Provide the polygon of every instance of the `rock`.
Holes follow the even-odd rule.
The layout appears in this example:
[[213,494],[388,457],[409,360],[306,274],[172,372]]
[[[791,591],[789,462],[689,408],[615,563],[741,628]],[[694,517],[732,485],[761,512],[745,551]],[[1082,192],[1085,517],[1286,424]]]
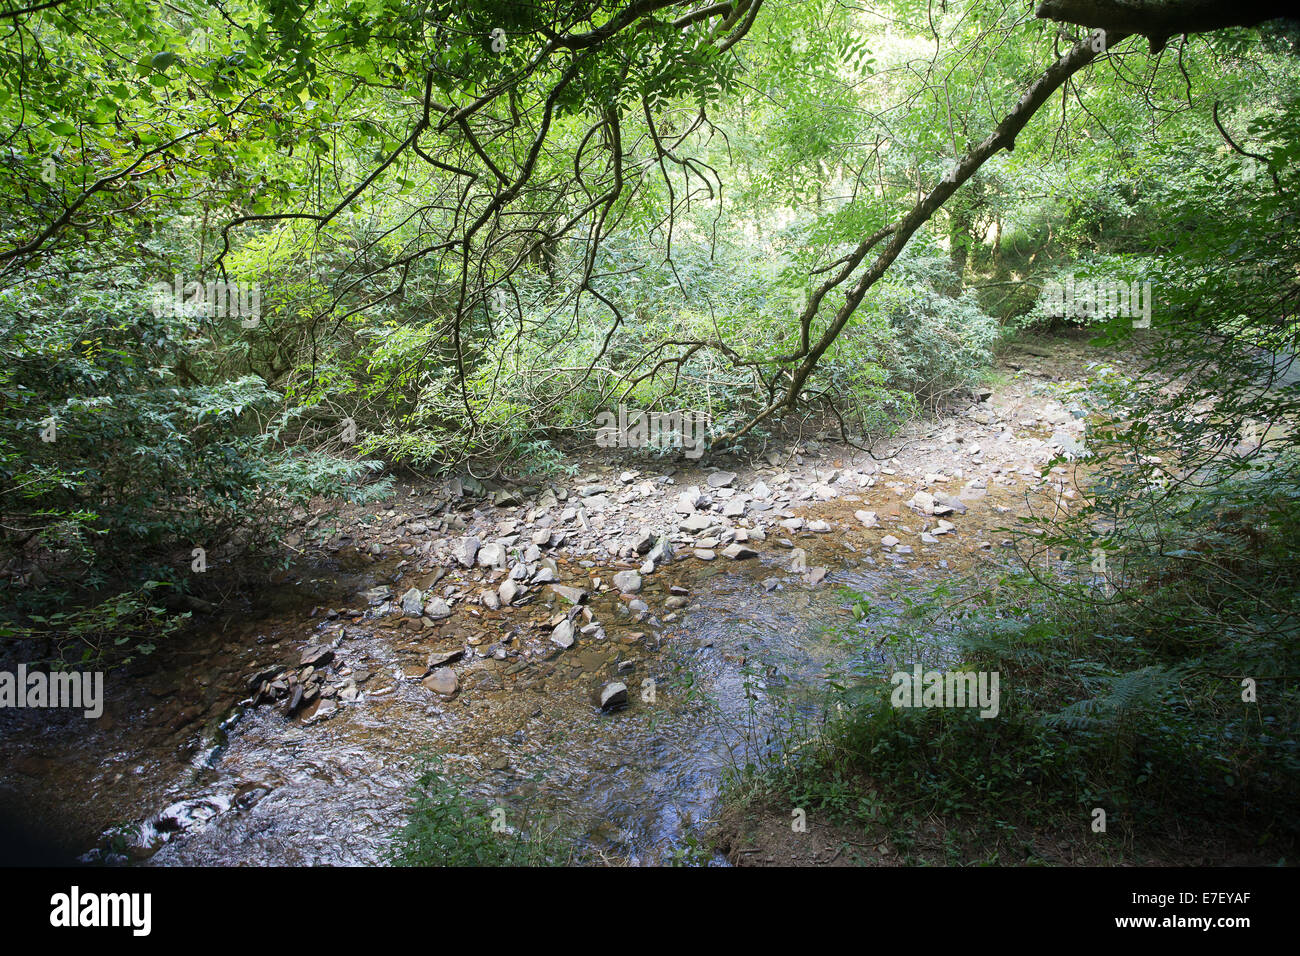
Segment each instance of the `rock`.
[[940,520],[933,531],[933,535],[940,535],[950,533],[956,528],[952,523],[945,520]]
[[490,610],[496,610],[500,608],[501,602],[497,592],[489,589],[482,592],[480,596],[481,603]]
[[632,546],[637,555],[644,555],[648,553],[654,545],[654,536],[651,530],[643,526],[639,531],[633,541]]
[[604,685],[599,692],[599,706],[604,712],[624,707],[628,704],[628,689],[624,683],[615,681]]
[[564,585],[556,584],[551,584],[551,590],[563,600],[571,604],[575,605],[583,603],[586,599],[588,595],[586,591],[582,589]]
[[338,706],[333,700],[319,699],[302,711],[301,718],[304,724],[314,724],[325,720],[333,716],[338,711]]
[[436,621],[445,619],[451,616],[452,611],[446,600],[440,597],[435,596],[424,605],[423,612],[424,616]]
[[855,512],[855,517],[862,523],[865,528],[874,528],[879,527],[878,515],[872,511],[860,510]]
[[671,541],[667,535],[661,535],[647,557],[651,561],[657,565],[662,564],[672,559],[674,553]]
[[695,558],[705,561],[711,561],[715,559],[716,555],[713,550],[701,548],[697,548],[693,551]]
[[729,500],[723,507],[721,512],[724,517],[728,517],[735,518],[744,516],[746,512],[746,502],[743,497],[738,496]]
[[969,508],[958,498],[949,494],[943,493],[937,493],[934,497],[937,506],[940,505],[958,514],[965,514]]
[[770,488],[760,479],[751,489],[751,493],[754,499],[767,499],[770,494]]
[[796,548],[791,551],[789,567],[789,570],[796,572],[807,570],[805,549],[800,548]]
[[780,580],[775,577],[770,577],[763,580],[762,585],[765,591],[770,592],[777,590],[780,586]]
[[712,524],[712,520],[706,515],[698,513],[694,513],[680,523],[680,527],[686,531],[695,532],[699,532],[705,530]]
[[1085,446],[1069,433],[1063,430],[1055,430],[1047,442],[1048,445],[1058,448],[1061,452],[1070,458],[1086,457],[1087,453]]
[[526,586],[517,583],[512,579],[508,579],[500,585],[497,592],[500,602],[506,606],[510,606],[516,598],[526,591]]
[[483,546],[479,551],[477,557],[477,563],[479,567],[492,568],[505,568],[507,564],[507,555],[505,547],[497,542]]
[[422,681],[423,686],[429,690],[444,697],[450,698],[459,691],[459,682],[455,673],[450,667],[440,667]]
[[423,604],[423,596],[420,590],[415,588],[411,588],[401,596],[401,608],[403,613],[409,617],[420,617]]
[[462,647],[445,651],[432,653],[429,657],[427,663],[426,672],[443,667],[462,658],[466,650]]
[[886,535],[881,540],[881,546],[887,548],[894,548],[899,545],[900,542],[898,538],[893,535]]
[[541,529],[533,532],[531,539],[532,543],[538,547],[545,547],[551,542],[552,532],[550,529]]
[[827,574],[827,568],[819,566],[811,569],[805,574],[804,579],[805,583],[811,587],[816,587],[824,580]]
[[615,574],[613,578],[613,585],[622,593],[636,593],[640,591],[642,586],[642,579],[639,573],[635,571],[625,570]]
[[567,649],[573,646],[574,642],[574,630],[571,620],[565,619],[558,623],[554,628],[550,636],[550,641],[563,649]]
[[757,557],[758,552],[753,549],[741,544],[731,544],[722,551],[723,556],[735,560],[742,560]]
[[386,585],[381,585],[361,593],[370,606],[377,606],[390,598],[392,594],[391,588]]
[[929,493],[923,491],[919,491],[906,503],[906,507],[910,507],[928,515],[934,513],[934,509],[936,498]]
[[701,497],[699,489],[694,486],[679,495],[673,509],[678,513],[683,514],[692,514],[696,509]]
[[804,525],[803,519],[795,517],[782,520],[780,523],[781,527],[792,532],[800,530]]
[[459,539],[452,549],[452,555],[463,567],[470,568],[474,566],[481,544],[480,540],[476,537],[471,536]]
[[522,503],[522,498],[516,493],[512,491],[504,489],[500,489],[493,494],[493,503],[498,507],[506,507],[517,506]]
[[[310,645],[303,650],[300,657],[300,666],[314,666],[318,668],[334,660],[334,652],[329,646],[315,645]],[[257,682],[259,686],[262,680],[274,675],[279,669],[278,665],[264,669],[259,673]]]
[[807,529],[816,533],[826,533],[832,530],[831,526],[828,522],[819,519],[808,522]]
[[707,484],[712,488],[724,488],[730,486],[737,476],[734,472],[720,471],[708,475]]

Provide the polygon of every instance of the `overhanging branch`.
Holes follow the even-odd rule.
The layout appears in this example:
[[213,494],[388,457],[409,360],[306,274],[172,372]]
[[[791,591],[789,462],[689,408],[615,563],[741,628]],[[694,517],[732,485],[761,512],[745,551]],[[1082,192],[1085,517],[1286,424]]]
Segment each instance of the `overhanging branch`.
[[1274,19],[1283,18],[1296,19],[1295,0],[1042,0],[1036,11],[1037,17],[1118,33],[1143,35],[1151,40],[1153,50],[1160,50],[1170,37],[1182,34],[1214,31],[1228,27],[1250,27]]

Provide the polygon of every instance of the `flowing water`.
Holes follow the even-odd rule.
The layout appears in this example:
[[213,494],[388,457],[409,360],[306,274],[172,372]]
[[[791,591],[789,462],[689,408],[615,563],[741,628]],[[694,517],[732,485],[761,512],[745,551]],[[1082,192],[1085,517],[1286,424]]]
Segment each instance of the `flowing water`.
[[[848,620],[847,601],[831,583],[807,589],[797,575],[753,562],[709,565],[693,574],[691,604],[681,621],[631,645],[612,637],[558,654],[536,682],[501,680],[496,662],[474,661],[460,675],[486,674],[449,704],[435,703],[418,681],[398,679],[390,632],[345,625],[337,654],[377,666],[361,697],[326,722],[305,727],[267,706],[242,714],[224,747],[176,793],[178,806],[161,814],[187,829],[171,839],[145,834],[162,843],[153,863],[376,863],[401,819],[422,753],[433,750],[482,797],[507,809],[507,819],[557,819],[595,855],[632,862],[661,863],[710,817],[723,774],[766,749],[765,734],[782,700],[814,720],[822,670],[841,661],[847,650],[823,632],[822,623]],[[594,689],[615,677],[628,684],[632,704],[621,712],[601,713],[591,700]],[[834,583],[872,591],[879,576],[839,568]],[[612,617],[612,596],[592,604],[599,620]],[[784,584],[768,594],[760,580],[776,574]],[[194,812],[211,817],[189,823]]]
[[[82,723],[58,715],[0,735],[0,754],[33,788],[61,795],[31,819],[100,859],[136,859],[159,865],[379,863],[404,817],[423,756],[433,753],[479,797],[505,809],[507,822],[556,820],[590,857],[637,863],[663,863],[705,831],[725,774],[790,742],[770,737],[774,728],[805,735],[819,722],[827,672],[844,668],[885,677],[898,665],[870,640],[840,640],[837,635],[860,633],[846,586],[880,604],[890,586],[942,576],[950,562],[970,564],[978,531],[972,519],[963,526],[964,548],[932,548],[905,561],[865,551],[871,536],[799,535],[810,567],[826,566],[829,578],[815,587],[788,569],[790,552],[769,543],[753,561],[677,562],[646,578],[642,595],[658,623],[634,622],[612,590],[593,593],[589,607],[609,635],[560,652],[546,641],[547,589],[535,589],[532,605],[495,612],[463,609],[466,625],[423,632],[399,615],[373,616],[360,592],[385,582],[397,592],[410,585],[399,569],[359,557],[282,585],[275,602],[174,649],[142,674],[119,677],[119,702],[105,720]],[[341,702],[331,718],[308,724],[273,705],[248,706],[248,677],[270,663],[295,664],[304,645],[331,644],[337,669],[365,678],[356,700]],[[462,690],[449,701],[434,695],[417,680],[431,654],[469,650],[456,664]],[[600,686],[616,678],[628,686],[631,702],[625,710],[604,714],[593,699]],[[689,604],[675,620],[661,621],[673,583],[689,590]],[[820,513],[849,528],[852,505],[827,506]],[[563,579],[604,573],[568,567]]]

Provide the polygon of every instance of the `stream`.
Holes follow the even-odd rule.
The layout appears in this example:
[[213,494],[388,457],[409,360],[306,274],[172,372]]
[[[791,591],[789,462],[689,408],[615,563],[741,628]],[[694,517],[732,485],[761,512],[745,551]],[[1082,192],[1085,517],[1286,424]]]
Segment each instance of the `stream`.
[[[608,583],[619,567],[567,557],[556,550],[557,581],[589,591],[573,645],[563,650],[548,639],[567,608],[548,584],[534,584],[513,607],[487,607],[466,587],[451,618],[437,623],[391,612],[399,594],[411,587],[435,594],[427,563],[355,545],[316,554],[276,577],[241,612],[203,618],[185,639],[106,677],[106,713],[95,721],[65,710],[9,710],[0,724],[0,809],[16,829],[41,835],[66,858],[140,865],[365,865],[383,862],[407,815],[413,784],[429,755],[479,799],[503,810],[510,827],[556,826],[586,860],[618,863],[725,862],[700,852],[728,772],[771,758],[816,731],[833,671],[884,680],[919,657],[946,657],[940,636],[906,650],[880,642],[876,616],[855,622],[853,591],[888,618],[896,589],[957,581],[964,572],[1011,562],[1004,530],[1029,508],[1059,498],[1026,467],[1049,457],[1046,441],[1071,415],[1057,407],[1051,426],[1023,416],[1040,411],[1032,374],[1013,381],[1004,407],[929,426],[931,437],[881,471],[877,488],[771,511],[757,557],[702,559],[687,548],[643,578],[641,615]],[[924,532],[935,521],[904,506],[927,472],[947,470],[958,454],[988,479],[940,538]],[[280,699],[253,706],[259,682],[302,666],[304,649],[322,650],[331,695],[290,716]],[[602,712],[596,695],[612,680],[627,685],[628,707]],[[443,664],[454,669],[458,686],[452,694],[436,693],[420,679]],[[792,531],[775,526],[778,512],[829,525]],[[881,525],[864,528],[854,509],[878,508]],[[791,567],[796,547],[824,581]],[[886,535],[902,536],[909,547],[881,546]],[[1072,372],[1078,360],[1071,351],[1061,365]]]
[[[542,663],[538,678],[511,681],[493,658],[475,660],[461,672],[469,687],[449,703],[434,703],[418,681],[398,679],[403,646],[394,647],[389,631],[350,626],[321,628],[325,635],[343,633],[336,653],[374,668],[359,698],[322,723],[304,726],[269,706],[242,712],[217,751],[200,750],[196,771],[168,796],[175,799],[159,818],[174,834],[149,826],[138,842],[158,847],[153,864],[366,864],[379,862],[401,819],[423,753],[438,752],[446,769],[471,782],[474,793],[506,809],[508,821],[545,818],[578,837],[580,850],[628,863],[663,864],[709,821],[724,773],[756,757],[767,747],[763,735],[788,708],[815,721],[824,667],[841,664],[849,651],[824,633],[824,622],[848,620],[848,603],[836,584],[870,592],[880,585],[881,571],[836,568],[833,581],[812,589],[782,567],[780,552],[746,562],[708,565],[690,575],[691,603],[680,621],[631,644],[612,633],[604,642],[582,642]],[[591,700],[596,687],[617,677],[629,686],[630,706],[605,714]],[[592,609],[604,620],[614,596],[595,595]],[[767,593],[761,581],[776,575],[783,583]],[[666,584],[657,580],[646,587],[647,600]]]

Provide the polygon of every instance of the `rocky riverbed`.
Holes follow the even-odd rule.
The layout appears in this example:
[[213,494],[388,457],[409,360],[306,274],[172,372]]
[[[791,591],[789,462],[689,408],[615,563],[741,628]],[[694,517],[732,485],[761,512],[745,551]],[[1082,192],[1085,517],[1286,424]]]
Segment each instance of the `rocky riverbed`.
[[199,633],[131,674],[109,675],[107,713],[96,722],[43,712],[7,716],[0,734],[4,807],[91,859],[146,859],[156,864],[377,862],[401,819],[421,754],[434,751],[513,815],[562,820],[598,857],[623,862],[661,862],[712,813],[719,775],[762,741],[773,698],[814,693],[837,649],[823,638],[825,624],[848,619],[841,585],[873,594],[895,581],[925,582],[1010,558],[1004,526],[1029,509],[1069,509],[1078,499],[1077,459],[1085,450],[1085,410],[1068,391],[1089,374],[1083,345],[1057,341],[1004,356],[997,383],[938,420],[922,421],[867,454],[819,434],[764,450],[751,460],[676,462],[595,453],[578,458],[574,480],[514,484],[462,475],[434,485],[404,486],[380,505],[300,514],[301,530],[289,543],[305,556],[270,584],[265,601],[241,614],[200,620]]

